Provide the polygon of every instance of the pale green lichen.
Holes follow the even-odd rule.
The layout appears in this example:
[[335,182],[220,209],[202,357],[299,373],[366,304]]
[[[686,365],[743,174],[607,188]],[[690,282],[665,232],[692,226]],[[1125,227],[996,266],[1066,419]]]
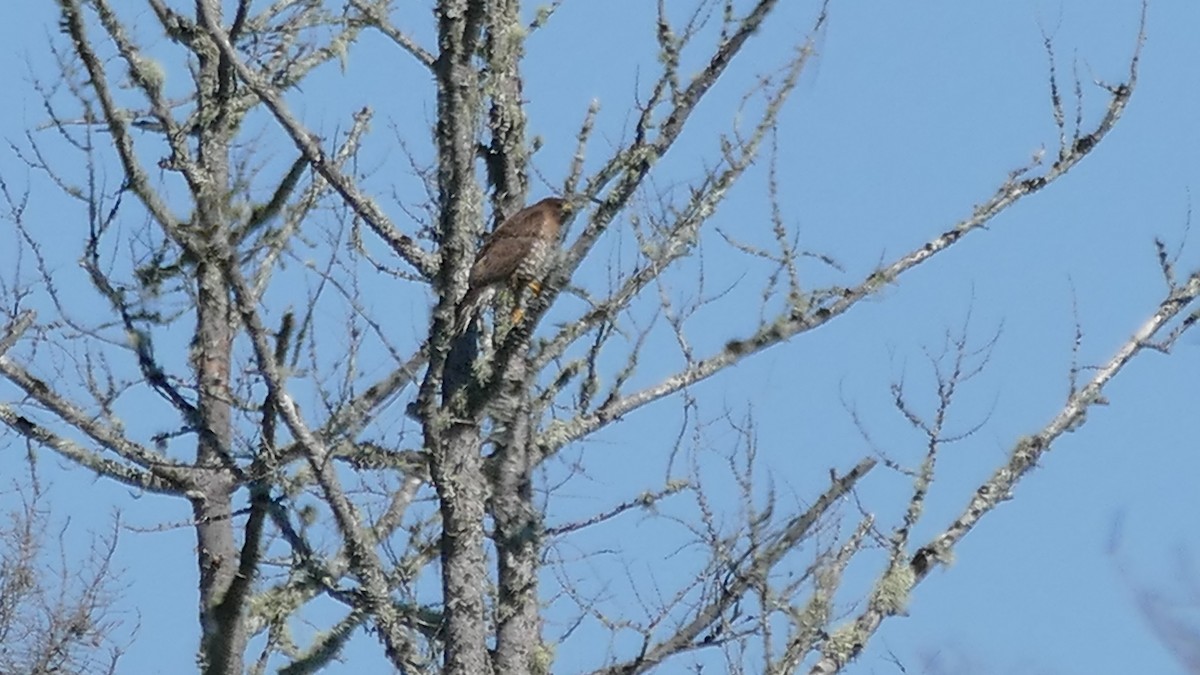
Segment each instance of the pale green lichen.
[[580,396],[582,401],[591,401],[600,390],[601,386],[601,380],[598,376],[586,378],[581,386]]
[[312,592],[303,586],[285,584],[251,597],[248,606],[248,627],[251,632],[257,632],[269,626],[273,628],[273,637],[282,652],[291,656],[295,655],[298,650],[288,628],[288,619],[306,602],[311,599]]
[[132,58],[132,68],[135,72],[134,79],[139,80],[145,85],[156,91],[161,90],[165,83],[166,76],[166,72],[164,68],[158,61],[135,54]]
[[536,10],[532,25],[536,28],[541,26],[548,20],[555,10],[555,7],[551,5],[540,5]]
[[313,673],[321,672],[333,660],[337,658],[343,647],[361,624],[361,618],[353,613],[340,623],[329,630],[319,632],[313,637],[313,641],[302,654],[295,650],[292,655],[294,659],[292,664],[286,669],[289,674]]
[[521,51],[521,46],[528,33],[525,26],[521,23],[517,21],[509,23],[503,37],[508,39],[507,47],[514,56],[519,56]]
[[555,656],[555,645],[552,643],[546,643],[542,642],[538,644],[530,655],[530,672],[536,675],[548,675],[551,671]]
[[897,615],[905,612],[911,590],[915,581],[915,575],[910,565],[905,562],[899,562],[890,568],[879,581],[875,591],[875,602],[879,610],[889,615]]
[[345,74],[348,64],[349,49],[355,42],[358,36],[358,31],[347,31],[338,36],[325,48],[327,53],[338,59],[340,70]]
[[869,293],[873,293],[879,290],[889,282],[890,280],[886,274],[882,271],[877,271],[870,274],[863,284],[864,289]]
[[805,605],[797,620],[800,625],[807,630],[815,630],[825,625],[829,617],[831,606],[825,594],[817,591],[809,600]]
[[840,664],[845,664],[853,657],[862,641],[857,626],[853,623],[847,623],[837,629],[830,634],[825,644],[824,651],[831,656]]
[[932,560],[940,564],[948,567],[954,564],[955,560],[953,550],[940,540],[926,549]]

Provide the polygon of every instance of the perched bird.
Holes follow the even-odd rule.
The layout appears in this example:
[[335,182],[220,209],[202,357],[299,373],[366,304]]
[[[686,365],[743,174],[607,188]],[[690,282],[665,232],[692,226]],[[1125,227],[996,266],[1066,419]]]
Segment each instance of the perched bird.
[[514,303],[518,308],[514,313],[513,322],[518,322],[524,313],[519,309],[519,294],[528,286],[536,295],[541,291],[540,281],[548,272],[558,245],[558,238],[563,219],[569,213],[570,205],[561,198],[549,197],[517,212],[505,220],[489,235],[478,253],[470,271],[468,291],[459,307],[454,331],[459,335],[465,331],[485,303],[491,291],[501,284],[508,284],[514,293]]

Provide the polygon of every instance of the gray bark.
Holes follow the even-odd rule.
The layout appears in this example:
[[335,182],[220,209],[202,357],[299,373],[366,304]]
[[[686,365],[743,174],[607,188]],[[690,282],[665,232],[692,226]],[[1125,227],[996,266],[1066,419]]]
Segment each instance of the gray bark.
[[437,12],[439,53],[434,69],[437,80],[438,123],[436,133],[442,264],[435,282],[440,295],[434,313],[429,366],[419,399],[433,483],[438,495],[442,524],[440,547],[444,612],[443,664],[446,675],[476,675],[490,671],[484,593],[488,583],[483,526],[487,485],[483,479],[479,429],[476,423],[458,421],[465,417],[465,392],[461,377],[455,377],[451,386],[446,388],[445,375],[466,372],[470,365],[461,360],[469,351],[453,350],[451,332],[457,300],[465,293],[465,277],[481,222],[479,189],[475,173],[478,124],[481,112],[479,72],[473,62],[481,41],[485,15],[484,3],[465,0],[442,1]]
[[[439,0],[436,4],[437,46],[427,49],[390,23],[397,10],[386,0],[288,4],[255,11],[248,0],[235,3],[227,25],[220,0],[195,0],[195,19],[148,0],[171,40],[184,47],[195,82],[195,107],[183,122],[106,0],[61,0],[64,26],[87,73],[85,110],[95,98],[124,175],[123,192],[134,194],[164,234],[196,309],[189,373],[172,380],[147,348],[136,347],[142,379],[184,419],[180,437],[196,439],[194,461],[174,460],[125,436],[120,424],[71,401],[7,355],[34,320],[23,316],[0,341],[0,375],[96,448],[88,448],[0,402],[0,421],[30,441],[125,484],[190,500],[199,566],[200,666],[209,675],[245,673],[250,628],[285,626],[319,595],[343,606],[346,615],[302,655],[269,643],[258,666],[287,653],[285,672],[314,672],[329,664],[352,634],[365,626],[381,641],[384,655],[400,672],[442,672],[452,675],[542,675],[554,656],[543,642],[538,581],[547,542],[682,491],[704,492],[685,478],[577,523],[546,529],[543,508],[534,501],[536,468],[555,453],[668,396],[678,394],[775,345],[828,325],[929,259],[954,247],[1022,199],[1043,190],[1083,160],[1117,123],[1136,84],[1136,54],[1127,83],[1111,88],[1108,109],[1098,125],[1063,146],[1053,164],[1015,171],[966,219],[861,277],[829,290],[804,288],[794,271],[800,254],[780,224],[779,276],[796,277],[784,303],[764,301],[764,320],[734,330],[708,352],[693,351],[665,296],[661,313],[675,331],[686,361],[675,370],[630,389],[644,343],[625,321],[672,265],[692,254],[708,219],[774,136],[778,115],[826,28],[824,5],[786,67],[751,91],[765,102],[753,122],[720,139],[720,159],[677,200],[666,194],[650,228],[627,219],[642,245],[631,268],[613,264],[607,298],[567,284],[608,228],[623,227],[636,195],[657,189],[651,181],[698,107],[781,2],[760,0],[706,18],[703,2],[688,23],[673,23],[662,2],[654,29],[661,61],[628,118],[627,133],[589,175],[584,167],[598,105],[588,111],[562,194],[589,206],[560,261],[518,325],[451,331],[480,234],[528,202],[530,170],[521,71],[526,36],[546,24],[559,2],[524,26],[518,0]],[[617,654],[595,672],[630,673],[672,668],[683,655],[761,634],[768,673],[792,672],[817,651],[816,673],[841,671],[900,605],[894,599],[922,580],[1100,395],[1122,366],[1200,296],[1200,273],[1174,289],[1158,315],[1089,388],[1077,393],[1054,425],[1016,445],[1009,463],[981,489],[961,519],[914,554],[906,537],[895,540],[886,577],[850,623],[831,633],[841,572],[862,549],[875,523],[867,516],[852,535],[816,551],[813,588],[771,586],[782,560],[801,548],[876,464],[868,457],[842,475],[831,471],[830,486],[806,512],[783,514],[773,498],[760,512],[748,470],[742,480],[744,528],[708,540],[709,567],[692,581],[696,592],[667,601],[646,625],[628,617],[601,617],[622,630],[643,631],[641,652]],[[406,355],[394,349],[394,371],[363,387],[358,362],[351,363],[340,400],[319,390],[327,409],[306,418],[289,390],[290,310],[273,341],[263,303],[272,268],[301,226],[274,227],[294,209],[298,221],[326,196],[372,232],[434,301],[428,335]],[[432,242],[393,224],[345,167],[372,117],[369,108],[356,113],[345,144],[333,150],[289,110],[285,96],[314,67],[350,49],[363,26],[375,27],[431,72],[436,83],[435,178],[429,179]],[[252,182],[231,158],[241,117],[256,106],[268,111],[291,144],[291,167],[262,205],[239,193]],[[127,73],[168,152],[158,166],[185,179],[191,212],[176,216],[136,152],[124,93],[109,91]],[[389,397],[419,379],[419,390],[409,412],[421,425],[420,446],[399,448],[363,438]],[[320,501],[333,545],[313,544],[287,501],[299,491]],[[270,589],[255,588],[265,541],[291,548],[292,565]],[[345,472],[369,466],[395,489],[383,515]],[[530,335],[562,292],[576,293],[589,305],[571,322]],[[108,49],[93,50],[85,34],[84,14],[98,19],[120,58],[121,76],[105,71]],[[441,602],[414,599],[413,580],[440,562]],[[120,287],[93,268],[93,280],[134,335]],[[409,530],[405,511],[426,485],[438,502]],[[772,651],[770,633],[785,609],[793,622],[784,648]],[[721,22],[721,36],[701,55],[705,21]],[[625,347],[627,364],[611,377],[599,367]],[[754,625],[743,611],[757,596],[763,608]],[[326,45],[304,31],[315,26],[335,34]],[[683,52],[702,67],[692,75],[679,70]],[[290,446],[276,448],[276,424],[290,434]],[[253,355],[236,362],[235,344],[249,343]],[[232,445],[258,432],[258,449]],[[248,515],[233,508],[248,487]],[[312,182],[302,199],[291,193],[308,176]],[[277,237],[242,247],[265,229]],[[347,305],[376,326],[348,292]]]
[[[245,594],[247,579],[239,579],[239,555],[232,514],[232,494],[237,482],[232,458],[231,375],[234,328],[229,292],[220,262],[231,234],[226,207],[230,187],[229,142],[234,130],[230,107],[235,85],[233,73],[210,40],[199,38],[192,45],[197,58],[198,134],[195,173],[203,178],[192,185],[197,207],[187,235],[198,259],[195,269],[197,327],[193,343],[193,364],[197,379],[198,443],[196,465],[210,474],[198,478],[193,502],[200,569],[201,664],[206,675],[234,675],[244,672],[243,659],[247,644]],[[221,21],[221,3],[216,0],[196,0],[196,21]]]

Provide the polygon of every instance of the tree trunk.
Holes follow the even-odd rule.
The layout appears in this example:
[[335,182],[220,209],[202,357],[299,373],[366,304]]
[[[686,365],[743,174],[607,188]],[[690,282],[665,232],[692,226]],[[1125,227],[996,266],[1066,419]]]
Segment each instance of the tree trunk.
[[497,451],[492,503],[498,564],[499,593],[496,603],[496,647],[495,670],[497,674],[548,672],[539,666],[540,632],[537,575],[540,563],[542,524],[539,511],[533,503],[532,475],[535,465],[531,456],[528,410],[520,410],[514,417],[510,443]]
[[[241,675],[247,640],[245,625],[245,592],[231,592],[231,588],[245,589],[246,583],[238,583],[239,557],[232,516],[232,494],[236,484],[232,455],[231,370],[234,329],[230,295],[221,262],[228,253],[229,140],[234,131],[228,108],[234,89],[233,74],[212,40],[199,38],[191,46],[197,57],[198,128],[197,155],[191,167],[203,179],[192,183],[197,205],[187,235],[196,258],[197,326],[193,348],[198,384],[198,434],[197,465],[212,474],[199,480],[200,496],[193,498],[200,561],[201,663],[205,675]],[[221,3],[217,0],[196,0],[197,22],[221,25]]]
[[198,294],[197,309],[198,320],[195,346],[199,396],[197,410],[199,422],[197,464],[211,472],[197,479],[198,496],[192,499],[196,527],[200,582],[201,660],[204,672],[210,674],[239,674],[243,672],[242,660],[246,644],[242,607],[229,604],[226,596],[238,572],[238,549],[235,541],[231,496],[235,481],[224,461],[230,451],[231,425],[228,391],[232,342],[228,300],[222,276],[216,266],[201,262],[197,267]]
[[[459,0],[442,3],[439,9],[439,58],[435,66],[438,84],[438,171],[442,265],[435,283],[441,295],[435,314],[430,366],[422,390],[426,444],[431,460],[431,474],[438,494],[443,528],[440,551],[443,569],[444,612],[444,672],[448,675],[478,675],[489,672],[484,594],[488,582],[483,525],[485,514],[486,484],[483,478],[479,425],[450,419],[464,407],[456,389],[445,390],[444,375],[460,372],[470,364],[447,362],[451,354],[451,331],[457,298],[466,287],[467,255],[480,224],[479,191],[476,174],[478,125],[480,120],[480,78],[475,59],[481,40],[485,2]],[[445,393],[443,407],[435,404],[436,392]]]

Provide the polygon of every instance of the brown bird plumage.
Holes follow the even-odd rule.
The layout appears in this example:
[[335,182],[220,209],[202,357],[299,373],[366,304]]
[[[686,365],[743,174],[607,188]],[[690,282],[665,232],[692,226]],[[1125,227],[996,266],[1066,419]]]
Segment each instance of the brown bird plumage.
[[549,270],[558,241],[560,228],[568,207],[563,199],[551,196],[517,212],[505,220],[489,235],[478,253],[470,271],[468,291],[460,307],[456,323],[456,332],[463,333],[483,305],[486,292],[502,284],[508,284],[518,296],[525,287],[532,287],[535,293],[540,292],[540,281]]

